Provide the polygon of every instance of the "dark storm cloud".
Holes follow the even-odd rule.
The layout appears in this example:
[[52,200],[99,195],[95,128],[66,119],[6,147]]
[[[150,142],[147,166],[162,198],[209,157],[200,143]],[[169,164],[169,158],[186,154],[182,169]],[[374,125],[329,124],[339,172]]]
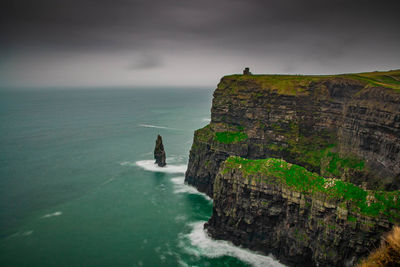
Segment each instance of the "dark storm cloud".
[[[396,1],[379,1],[359,0],[351,1],[333,0],[329,1],[305,0],[219,0],[188,1],[94,0],[67,1],[63,0],[26,0],[14,1],[6,0],[3,4],[1,19],[0,53],[16,55],[26,54],[37,55],[51,52],[87,55],[95,53],[111,55],[126,52],[126,59],[132,54],[137,55],[124,67],[132,70],[153,69],[164,66],[162,58],[169,56],[179,62],[186,62],[189,56],[194,62],[204,59],[204,53],[215,59],[241,57],[247,58],[250,64],[264,66],[261,60],[268,61],[263,70],[270,71],[272,65],[280,66],[275,71],[301,72],[303,63],[311,62],[303,72],[319,72],[320,64],[333,63],[323,71],[341,72],[341,65],[347,65],[343,70],[359,69],[363,66],[374,67],[391,66],[396,62],[400,62],[400,38],[398,8]],[[340,59],[343,64],[333,64]],[[312,62],[320,62],[314,68]],[[233,64],[242,60],[238,59]]]
[[[270,42],[280,42],[296,37],[301,39],[322,36],[329,41],[335,40],[349,42],[362,38],[377,42],[376,38],[381,38],[399,41],[399,16],[393,1],[304,1],[290,0],[268,1],[243,0],[203,1],[132,1],[125,0],[103,1],[82,0],[78,1],[52,0],[22,1],[7,1],[2,12],[2,23],[4,28],[2,36],[3,45],[13,45],[64,46],[72,48],[121,48],[144,47],[150,44],[154,45],[159,40],[197,40],[201,42],[237,48],[243,46],[256,48]],[[224,42],[233,41],[229,45]]]

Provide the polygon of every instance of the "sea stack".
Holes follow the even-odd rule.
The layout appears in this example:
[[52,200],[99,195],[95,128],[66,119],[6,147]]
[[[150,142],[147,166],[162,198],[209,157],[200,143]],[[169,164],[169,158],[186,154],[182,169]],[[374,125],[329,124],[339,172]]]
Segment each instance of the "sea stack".
[[162,142],[162,138],[159,134],[157,137],[154,153],[155,163],[159,164],[157,165],[161,167],[167,166],[166,165],[166,155],[164,149],[164,147]]

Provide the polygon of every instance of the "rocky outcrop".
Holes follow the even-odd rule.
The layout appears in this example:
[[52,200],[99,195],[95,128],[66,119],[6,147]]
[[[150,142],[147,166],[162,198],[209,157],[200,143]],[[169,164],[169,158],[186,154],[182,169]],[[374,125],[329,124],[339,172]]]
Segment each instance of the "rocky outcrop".
[[162,141],[162,137],[159,135],[158,134],[154,151],[154,157],[156,161],[155,162],[158,166],[162,167],[166,166],[166,155],[164,149],[164,147]]
[[[214,183],[214,204],[212,217],[205,227],[213,238],[229,240],[236,244],[267,254],[271,253],[290,266],[353,266],[359,259],[368,255],[370,251],[379,246],[381,235],[391,229],[394,223],[400,223],[400,192],[370,191],[339,180],[326,179],[299,166],[277,159],[254,161],[232,157],[223,163]],[[347,194],[342,192],[352,192]]]

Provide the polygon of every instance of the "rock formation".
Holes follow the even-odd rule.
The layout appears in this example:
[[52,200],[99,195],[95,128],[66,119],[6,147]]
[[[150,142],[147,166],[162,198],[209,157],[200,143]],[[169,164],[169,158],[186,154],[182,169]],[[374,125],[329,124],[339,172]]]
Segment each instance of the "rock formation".
[[166,155],[164,149],[164,147],[162,141],[162,137],[159,135],[158,134],[155,147],[154,152],[155,163],[159,165],[158,166],[162,167],[166,166]]
[[231,157],[223,163],[214,183],[214,204],[212,217],[206,225],[209,234],[216,239],[230,240],[235,244],[266,253],[271,253],[283,262],[291,266],[354,266],[360,258],[367,256],[371,250],[379,245],[381,236],[392,228],[394,222],[400,223],[400,192],[372,191],[362,189],[352,184],[332,179],[326,179],[299,166],[288,163],[281,159],[249,160],[235,157]]
[[[356,262],[366,250],[374,248],[383,232],[389,230],[394,223],[399,223],[400,205],[399,201],[400,172],[400,71],[319,76],[277,75],[233,75],[223,77],[214,93],[210,124],[195,132],[185,181],[214,199],[214,213],[208,225],[209,233],[216,238],[228,239],[238,244],[267,253],[271,252],[281,259],[292,259],[303,264],[339,266]],[[295,190],[291,187],[284,187],[274,184],[246,184],[246,180],[240,174],[240,165],[224,173],[224,162],[231,156],[238,156],[248,159],[280,159],[318,175],[326,185],[345,183],[360,189],[360,199],[351,199],[344,197],[355,192],[337,191],[339,195],[333,202],[321,192]],[[371,213],[364,213],[371,207],[377,208]],[[381,190],[394,191],[389,196]],[[294,261],[289,261],[289,265],[295,265]]]

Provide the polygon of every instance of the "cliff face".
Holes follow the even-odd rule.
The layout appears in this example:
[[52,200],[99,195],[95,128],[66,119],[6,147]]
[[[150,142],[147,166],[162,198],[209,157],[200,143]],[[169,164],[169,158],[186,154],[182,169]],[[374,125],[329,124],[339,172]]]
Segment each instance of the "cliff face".
[[[267,253],[272,253],[290,265],[350,266],[378,245],[382,233],[389,230],[394,223],[400,223],[399,199],[400,177],[400,71],[369,73],[332,76],[238,75],[223,77],[214,93],[210,124],[195,132],[185,181],[214,199],[214,209],[212,217],[206,227],[213,238],[231,240],[236,244]],[[292,173],[292,168],[269,168],[269,162],[261,166],[256,159],[269,159],[296,166],[293,170],[304,167],[304,171]],[[231,156],[239,156],[252,162],[244,172],[243,163],[232,165]]]
[[223,163],[214,183],[214,200],[213,215],[205,227],[213,238],[229,240],[236,244],[268,254],[272,253],[283,262],[291,266],[352,266],[362,257],[368,255],[370,251],[379,246],[381,234],[390,230],[394,222],[400,223],[400,192],[372,191],[364,190],[352,184],[332,179],[326,179],[299,166],[277,159],[272,159],[253,161],[240,158],[231,157]]
[[356,75],[328,76],[239,75],[232,75],[222,79],[214,93],[210,125],[200,130],[196,131],[191,151],[186,181],[211,197],[214,179],[220,165],[230,154],[253,159],[273,157],[280,158],[305,167],[309,170],[317,172],[326,177],[336,177],[372,188],[399,189],[400,183],[400,94],[398,89],[380,86],[376,83],[367,82]]

